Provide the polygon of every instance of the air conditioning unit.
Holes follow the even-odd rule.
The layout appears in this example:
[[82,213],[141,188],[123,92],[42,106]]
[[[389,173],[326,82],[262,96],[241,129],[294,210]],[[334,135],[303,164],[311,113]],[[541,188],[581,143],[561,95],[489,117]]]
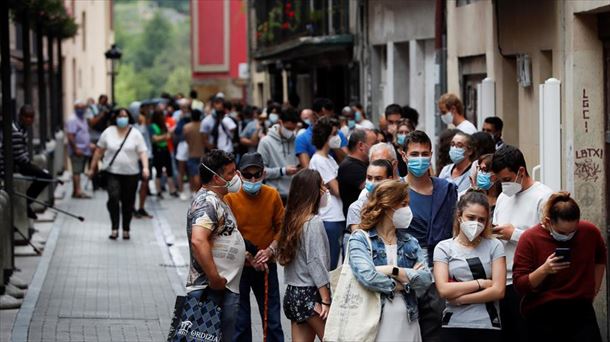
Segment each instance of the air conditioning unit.
[[517,57],[517,78],[518,84],[522,87],[528,87],[532,85],[531,59],[531,57],[527,54],[518,54]]

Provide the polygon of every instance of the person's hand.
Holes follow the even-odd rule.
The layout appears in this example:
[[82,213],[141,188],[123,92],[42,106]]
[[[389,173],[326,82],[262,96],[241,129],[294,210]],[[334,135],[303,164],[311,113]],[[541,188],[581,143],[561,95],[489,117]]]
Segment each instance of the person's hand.
[[489,279],[477,279],[477,281],[480,285],[481,289],[484,289],[489,288],[493,286],[493,281]]
[[150,175],[149,170],[148,168],[143,168],[142,173],[142,179],[145,180],[145,181],[149,179]]
[[327,305],[319,303],[315,303],[314,308],[314,312],[315,312],[319,315],[322,320],[326,320],[327,317],[330,309],[330,305]]
[[265,263],[269,261],[273,256],[273,252],[270,247],[266,249],[263,249],[259,250],[254,258],[256,263]]
[[90,165],[89,169],[85,171],[85,175],[89,178],[91,179],[96,173],[97,171],[97,166],[95,165]]
[[83,151],[79,148],[77,148],[74,150],[74,154],[79,157],[84,155]]
[[292,165],[288,165],[287,167],[286,165],[286,174],[289,175],[293,175],[297,173],[298,169],[296,166]]
[[218,275],[215,277],[213,277],[209,279],[209,285],[211,289],[218,290],[224,290],[226,286],[227,282],[227,279]]
[[555,256],[555,253],[552,253],[547,259],[543,265],[541,266],[544,273],[548,275],[549,274],[554,274],[565,269],[569,268],[570,264],[570,262],[561,262],[562,258],[562,257]]
[[497,234],[496,235],[498,239],[506,240],[510,240],[515,228],[512,224],[502,224],[504,225],[500,225],[494,226],[492,230],[493,234]]

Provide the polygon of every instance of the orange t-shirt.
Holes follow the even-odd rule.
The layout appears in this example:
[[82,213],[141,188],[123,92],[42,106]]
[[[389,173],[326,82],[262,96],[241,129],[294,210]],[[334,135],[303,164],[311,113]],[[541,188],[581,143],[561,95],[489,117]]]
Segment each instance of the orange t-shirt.
[[283,204],[278,191],[274,188],[266,185],[262,185],[261,189],[257,195],[251,196],[242,189],[238,192],[225,195],[224,199],[231,209],[237,221],[238,230],[240,231],[244,239],[250,241],[260,249],[264,249],[268,247],[273,240],[279,239],[279,234],[284,212]]

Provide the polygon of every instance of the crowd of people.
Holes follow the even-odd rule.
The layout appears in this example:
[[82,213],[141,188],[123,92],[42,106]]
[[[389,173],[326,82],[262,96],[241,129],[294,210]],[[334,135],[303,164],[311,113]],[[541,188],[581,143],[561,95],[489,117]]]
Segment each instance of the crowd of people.
[[[592,304],[600,289],[606,266],[607,249],[599,228],[581,219],[579,206],[568,192],[556,192],[531,177],[522,151],[502,141],[503,120],[488,116],[480,132],[466,118],[461,100],[454,94],[445,94],[437,102],[442,121],[451,127],[438,136],[438,151],[433,151],[432,138],[418,128],[419,115],[415,109],[395,104],[388,105],[376,124],[369,120],[361,104],[345,106],[338,115],[331,100],[318,97],[309,108],[296,109],[269,101],[265,109],[230,102],[219,92],[204,104],[193,91],[189,97],[164,95],[162,101],[141,104],[135,112],[125,108],[110,109],[106,98],[75,103],[74,115],[66,124],[74,185],[73,198],[88,198],[81,189],[80,176],[84,172],[108,192],[107,206],[111,220],[111,239],[117,239],[121,227],[124,239],[129,239],[131,217],[151,217],[145,209],[146,197],[153,193],[161,199],[164,193],[191,202],[187,215],[190,266],[186,285],[189,295],[199,297],[207,288],[220,305],[223,340],[252,341],[250,290],[255,293],[268,341],[283,341],[281,312],[291,321],[291,338],[296,341],[324,340],[325,332],[348,331],[380,341],[526,341],[531,340],[602,341]],[[361,295],[343,295],[347,276],[359,285],[358,290],[378,299],[368,313],[372,325],[337,317],[362,304]],[[281,300],[277,264],[283,265],[286,290]],[[29,109],[23,108],[19,123],[27,126]],[[155,177],[154,190],[149,185],[149,177]]]

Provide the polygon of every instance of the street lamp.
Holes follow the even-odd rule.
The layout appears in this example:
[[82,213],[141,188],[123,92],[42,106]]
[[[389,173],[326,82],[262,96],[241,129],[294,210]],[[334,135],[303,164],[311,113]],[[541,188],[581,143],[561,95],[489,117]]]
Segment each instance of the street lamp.
[[110,65],[111,71],[110,70],[111,82],[111,98],[113,106],[116,102],[115,97],[115,76],[118,75],[118,68],[120,60],[122,56],[121,50],[117,48],[116,44],[112,44],[110,49],[105,52],[106,59],[110,61]]

